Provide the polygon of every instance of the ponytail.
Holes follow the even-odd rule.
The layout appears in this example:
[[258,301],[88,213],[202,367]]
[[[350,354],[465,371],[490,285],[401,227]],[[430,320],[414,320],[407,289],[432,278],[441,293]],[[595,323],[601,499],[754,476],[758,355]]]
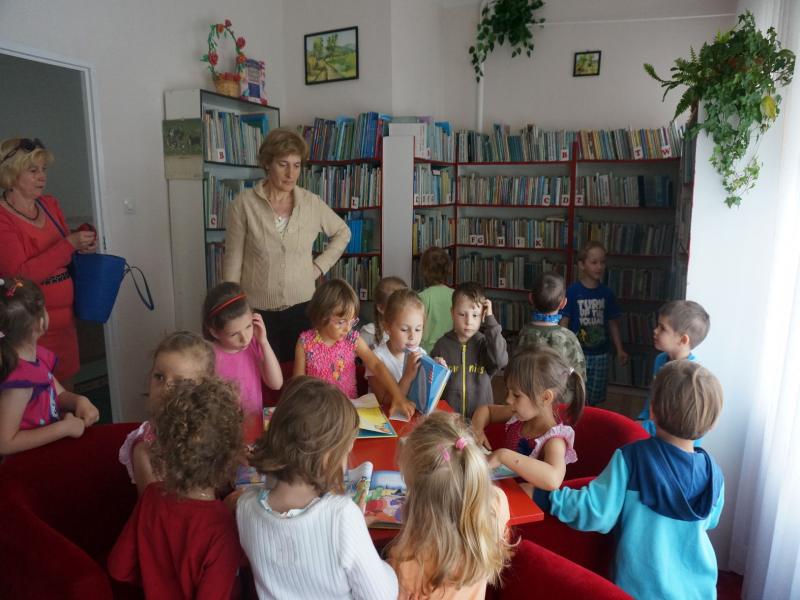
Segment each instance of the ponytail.
[[31,281],[21,278],[0,279],[0,381],[4,381],[14,370],[17,366],[18,360],[17,347],[26,342],[31,336],[39,320],[43,318],[45,313],[44,298],[40,289]]
[[6,337],[2,337],[0,340],[0,381],[5,381],[9,374],[16,368],[18,361],[18,357],[17,353],[8,342]]
[[572,369],[567,382],[567,395],[571,394],[571,400],[566,408],[565,413],[568,419],[569,423],[574,425],[580,417],[586,401],[586,393],[585,384],[583,378],[577,370]]

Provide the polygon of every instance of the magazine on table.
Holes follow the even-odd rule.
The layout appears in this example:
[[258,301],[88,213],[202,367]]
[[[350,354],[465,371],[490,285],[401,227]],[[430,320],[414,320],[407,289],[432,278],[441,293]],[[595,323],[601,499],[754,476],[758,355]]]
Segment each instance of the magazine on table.
[[363,510],[371,528],[384,528],[395,529],[400,527],[402,523],[402,508],[405,500],[406,486],[399,471],[374,471],[372,463],[367,461],[350,470],[345,473],[345,483],[346,491]]

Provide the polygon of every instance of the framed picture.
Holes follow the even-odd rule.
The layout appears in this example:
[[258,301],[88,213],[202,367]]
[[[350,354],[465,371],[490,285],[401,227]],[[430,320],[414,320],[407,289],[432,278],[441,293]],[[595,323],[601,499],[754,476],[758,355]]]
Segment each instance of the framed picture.
[[359,75],[358,48],[358,27],[349,28],[312,33],[304,35],[305,79],[306,85],[358,79]]
[[586,51],[574,53],[573,77],[592,76],[596,76],[600,74],[601,51],[597,50],[593,51]]

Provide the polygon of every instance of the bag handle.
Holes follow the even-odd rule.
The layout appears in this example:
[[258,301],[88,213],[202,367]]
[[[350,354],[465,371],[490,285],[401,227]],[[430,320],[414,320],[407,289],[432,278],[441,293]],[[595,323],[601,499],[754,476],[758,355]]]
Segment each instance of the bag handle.
[[40,198],[37,198],[36,202],[40,208],[44,211],[47,216],[55,226],[63,237],[66,238],[68,237],[65,231],[44,205]]
[[[137,293],[143,303],[150,311],[154,311],[154,301],[146,278],[140,267],[132,266],[125,262],[125,274],[130,273],[132,279]],[[147,299],[140,289],[139,284],[136,279],[135,272],[138,272],[141,278],[146,293]]]

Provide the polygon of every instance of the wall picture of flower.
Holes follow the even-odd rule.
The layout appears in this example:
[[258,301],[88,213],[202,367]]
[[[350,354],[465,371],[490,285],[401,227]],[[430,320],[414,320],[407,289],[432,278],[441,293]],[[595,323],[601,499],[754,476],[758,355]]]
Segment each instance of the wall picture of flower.
[[338,81],[358,79],[358,27],[353,27],[308,34],[304,35],[305,71],[305,84],[310,85]]
[[600,74],[601,51],[598,50],[594,51],[584,51],[574,53],[573,77],[592,76],[596,76]]

